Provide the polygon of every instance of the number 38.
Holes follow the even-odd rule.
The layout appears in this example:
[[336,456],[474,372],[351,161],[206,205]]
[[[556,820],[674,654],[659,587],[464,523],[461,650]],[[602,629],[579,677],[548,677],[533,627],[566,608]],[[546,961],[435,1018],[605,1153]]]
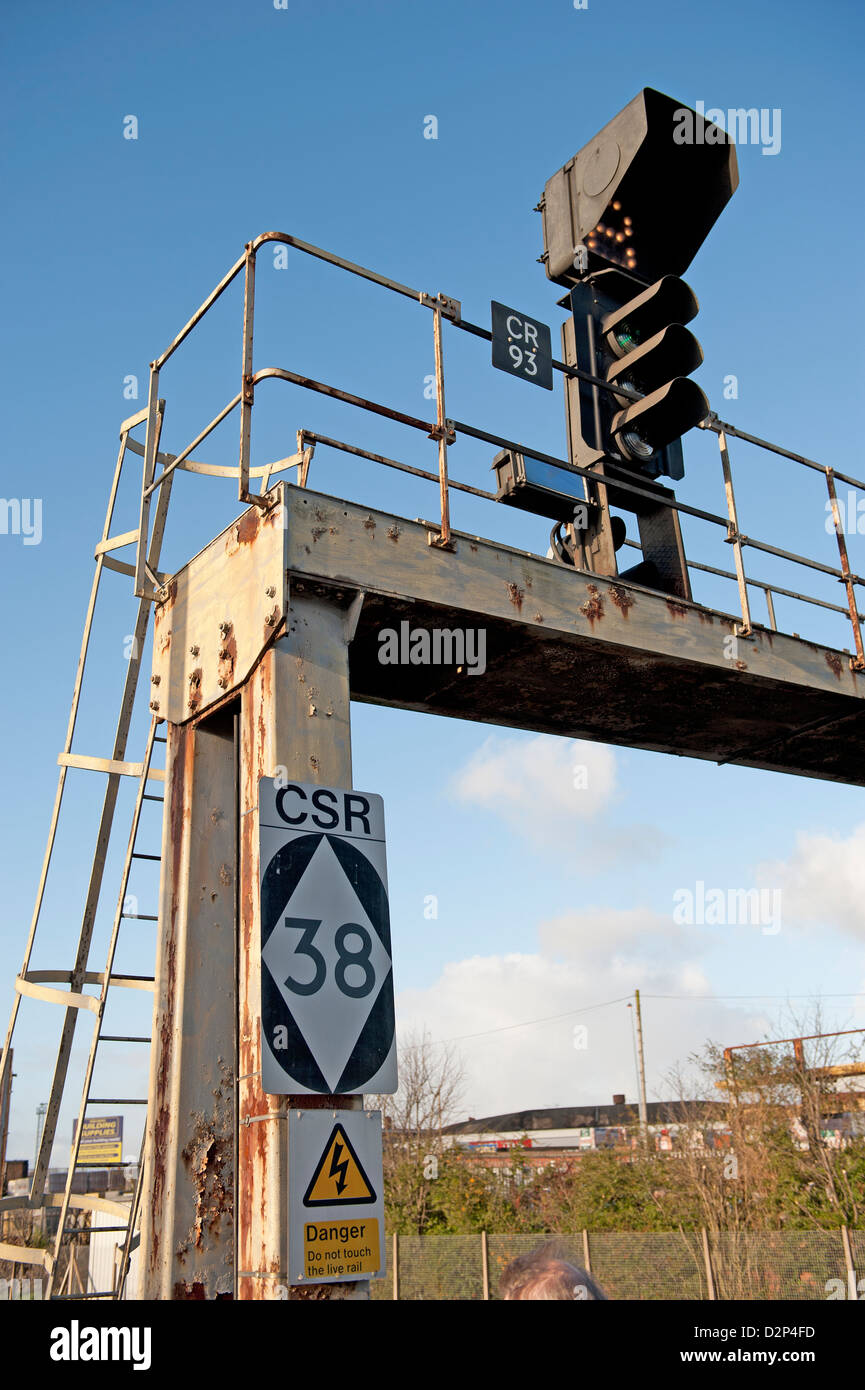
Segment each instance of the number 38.
[[[349,998],[358,999],[366,997],[374,987],[375,973],[370,957],[372,940],[367,929],[359,924],[350,922],[342,925],[337,929],[334,939],[338,957],[334,970],[334,977],[338,989]],[[313,944],[313,939],[322,922],[307,922],[304,928],[295,952],[306,956],[313,961],[314,973],[310,982],[295,981],[290,975],[285,981],[285,986],[294,993],[306,996],[315,994],[325,982],[327,971],[325,959],[321,953]],[[357,967],[363,974],[363,981],[359,984],[351,984],[347,978],[349,967]],[[353,936],[360,939],[360,948],[351,949],[347,939]]]

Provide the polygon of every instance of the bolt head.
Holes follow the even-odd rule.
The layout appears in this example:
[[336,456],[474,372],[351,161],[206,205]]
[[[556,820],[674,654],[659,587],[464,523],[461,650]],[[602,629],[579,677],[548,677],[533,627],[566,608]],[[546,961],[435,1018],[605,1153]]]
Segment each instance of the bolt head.
[[200,651],[200,647],[196,645],[192,645],[189,649],[190,654],[193,656],[198,656]]
[[152,700],[150,703],[150,708],[155,711],[158,711],[159,707],[159,702],[156,700]]

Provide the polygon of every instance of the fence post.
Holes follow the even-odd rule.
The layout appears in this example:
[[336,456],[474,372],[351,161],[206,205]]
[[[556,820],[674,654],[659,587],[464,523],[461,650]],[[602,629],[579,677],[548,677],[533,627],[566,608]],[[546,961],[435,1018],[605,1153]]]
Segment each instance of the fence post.
[[716,1290],[710,1254],[710,1249],[707,1228],[702,1228],[702,1240],[705,1268],[708,1291],[708,1298],[711,1302],[716,1300]]
[[584,1228],[582,1232],[584,1260],[584,1265],[586,1272],[590,1275],[592,1274],[590,1250],[588,1231]]
[[399,1301],[399,1240],[398,1235],[395,1231],[392,1238],[392,1285],[393,1301]]
[[481,1233],[482,1281],[483,1279],[483,1300],[490,1300],[489,1270],[488,1247],[488,1238],[487,1233],[484,1229]]
[[853,1260],[848,1228],[842,1224],[841,1231],[848,1283],[848,1295],[850,1299],[857,1300],[858,1292],[856,1270]]

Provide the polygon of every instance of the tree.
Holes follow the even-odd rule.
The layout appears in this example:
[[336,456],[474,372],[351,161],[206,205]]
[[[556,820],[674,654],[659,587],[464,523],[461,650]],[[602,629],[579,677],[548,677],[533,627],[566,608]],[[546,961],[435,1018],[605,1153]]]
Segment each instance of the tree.
[[399,1089],[396,1095],[369,1097],[369,1107],[382,1110],[385,1201],[388,1224],[396,1233],[422,1232],[428,1227],[435,1202],[435,1186],[440,1177],[448,1146],[443,1130],[456,1119],[464,1088],[464,1071],[459,1053],[449,1045],[433,1043],[426,1033],[422,1035],[409,1034],[399,1047]]

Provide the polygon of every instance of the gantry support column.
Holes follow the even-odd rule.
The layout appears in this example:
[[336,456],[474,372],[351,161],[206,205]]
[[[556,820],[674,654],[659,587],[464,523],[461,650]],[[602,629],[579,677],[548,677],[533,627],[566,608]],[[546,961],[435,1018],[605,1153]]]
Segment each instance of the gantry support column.
[[[362,1097],[268,1096],[262,1092],[260,1032],[261,986],[258,799],[260,778],[273,776],[345,787],[352,787],[348,648],[354,610],[343,593],[313,597],[302,584],[293,587],[287,618],[287,634],[266,652],[243,688],[240,724],[240,803],[238,1001],[237,1298],[265,1300],[284,1296],[292,1274],[287,1265],[288,1108],[362,1108]],[[368,1280],[350,1283],[314,1285],[291,1290],[292,1298],[367,1298]]]
[[236,850],[237,840],[234,720],[230,714],[218,713],[198,723],[168,724],[160,911],[145,1167],[143,1178],[140,1297],[146,1299],[201,1299],[232,1296],[234,1281],[234,1118]]

